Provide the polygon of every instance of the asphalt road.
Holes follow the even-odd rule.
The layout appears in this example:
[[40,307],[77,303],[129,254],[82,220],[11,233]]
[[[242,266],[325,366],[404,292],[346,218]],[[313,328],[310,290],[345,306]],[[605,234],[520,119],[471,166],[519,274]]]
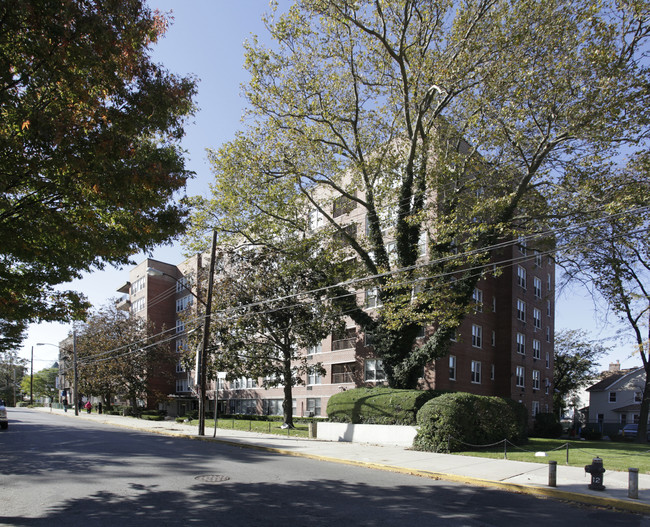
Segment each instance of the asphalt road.
[[533,521],[536,525],[573,526],[588,522],[589,527],[650,526],[650,518],[626,513],[574,505],[551,500],[358,467],[286,456],[214,443],[138,432],[29,410],[9,409],[10,428],[0,432],[0,525],[23,526],[164,526],[168,525],[261,526],[407,526],[521,526]]

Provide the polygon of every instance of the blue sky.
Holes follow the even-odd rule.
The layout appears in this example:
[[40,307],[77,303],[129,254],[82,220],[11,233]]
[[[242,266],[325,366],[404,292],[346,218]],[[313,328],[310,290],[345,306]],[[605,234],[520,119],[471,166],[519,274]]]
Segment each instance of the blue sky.
[[[265,39],[266,30],[261,20],[262,14],[268,10],[268,0],[148,0],[149,7],[165,12],[171,11],[174,18],[165,37],[153,50],[154,59],[172,72],[181,75],[192,74],[200,79],[197,101],[199,110],[188,126],[183,145],[188,152],[188,166],[197,176],[188,184],[187,195],[207,194],[211,175],[206,153],[206,148],[216,148],[233,138],[240,125],[245,102],[240,95],[241,84],[246,82],[248,76],[243,68],[243,43],[253,33]],[[587,330],[592,338],[601,338],[615,334],[614,317],[610,315],[609,325],[594,313],[593,301],[583,290],[567,290],[559,295],[556,312],[556,330],[566,328]],[[49,324],[32,325],[19,355],[29,359],[32,346],[39,342],[53,344],[34,348],[34,371],[49,367],[56,360],[58,351],[54,345],[66,337],[71,328],[70,324]],[[86,274],[83,279],[74,282],[68,287],[84,292],[94,305],[98,306],[119,295],[116,290],[128,277],[128,269],[109,269]],[[604,368],[612,360],[620,360],[622,367],[640,366],[639,356],[629,358],[631,346],[619,345],[615,352],[601,361]],[[184,259],[177,243],[170,247],[163,247],[153,252],[153,258],[174,263]],[[142,254],[133,257],[136,262],[142,261],[146,256]]]

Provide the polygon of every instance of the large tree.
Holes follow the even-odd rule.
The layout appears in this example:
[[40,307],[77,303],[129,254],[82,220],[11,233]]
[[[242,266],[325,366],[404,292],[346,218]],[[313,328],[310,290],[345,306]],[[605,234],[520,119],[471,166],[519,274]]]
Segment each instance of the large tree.
[[221,268],[215,285],[214,318],[211,348],[216,351],[211,366],[217,371],[226,371],[230,380],[243,376],[261,380],[264,388],[282,387],[284,423],[293,428],[292,387],[305,384],[308,375],[320,375],[324,372],[321,364],[309,364],[303,350],[317,345],[333,330],[340,321],[329,300],[327,290],[322,289],[327,274],[323,268],[323,258],[313,258],[309,249],[313,244],[285,240],[284,247],[293,249],[288,258],[286,252],[278,252],[265,247],[241,248],[221,255]]
[[16,351],[8,351],[0,352],[0,399],[4,400],[7,405],[15,405],[17,398],[21,396],[21,386],[22,380],[27,370],[27,359],[19,358]]
[[[165,399],[169,393],[158,391],[152,381],[156,379],[169,382],[172,378],[177,358],[170,344],[173,334],[163,328],[156,328],[142,319],[128,312],[117,310],[114,304],[110,304],[92,313],[77,331],[76,345],[80,394],[102,397],[108,406],[116,396],[126,399],[134,409],[138,409],[138,401],[155,402]],[[68,357],[65,364],[72,365],[72,360]]]
[[56,382],[59,372],[59,367],[53,367],[51,368],[47,368],[34,373],[33,376],[29,375],[24,376],[21,383],[21,388],[23,393],[32,394],[34,399],[39,398],[49,398],[53,400],[57,397],[57,382]]
[[53,1],[45,0],[4,0],[0,5],[0,230],[3,242],[0,252],[0,318],[7,321],[64,320],[88,307],[80,294],[53,288],[80,276],[80,272],[110,264],[126,264],[133,253],[151,249],[183,231],[186,209],[173,199],[189,177],[179,145],[186,117],[193,112],[194,79],[175,76],[149,58],[151,47],[164,35],[168,19],[159,13],[152,13],[142,0]]
[[[446,354],[452,336],[469,308],[475,283],[489,271],[490,249],[498,243],[543,232],[563,215],[570,192],[564,192],[557,208],[549,209],[549,199],[556,189],[569,189],[577,173],[583,178],[625,157],[622,148],[643,149],[648,118],[648,70],[643,59],[649,28],[648,2],[493,0],[466,2],[419,0],[359,2],[351,0],[299,0],[284,14],[271,15],[267,23],[275,44],[269,48],[254,40],[247,48],[246,65],[252,77],[245,91],[251,108],[249,126],[235,140],[212,153],[216,181],[212,199],[197,199],[197,237],[215,224],[225,234],[273,246],[287,225],[298,225],[328,243],[327,257],[350,260],[350,277],[372,277],[363,287],[377,286],[384,308],[370,316],[348,304],[345,308],[363,328],[372,331],[390,383],[399,387],[414,386],[425,364]],[[422,325],[432,325],[435,333],[420,347],[415,340]],[[541,242],[531,237],[527,245],[546,250]],[[352,226],[361,217],[366,230]],[[620,200],[610,208],[626,207]]]
[[[648,237],[650,226],[648,219],[650,192],[650,157],[646,152],[633,158],[625,169],[608,171],[605,180],[607,184],[579,181],[582,185],[587,186],[592,201],[607,209],[623,195],[627,201],[627,209],[623,214],[614,208],[604,220],[586,222],[582,228],[568,230],[565,234],[566,246],[565,270],[568,278],[586,281],[606,300],[608,308],[618,316],[622,325],[622,334],[631,336],[645,372],[646,377],[640,412],[640,423],[647,423],[650,412],[650,241]],[[639,427],[638,441],[645,442],[647,432],[646,427]],[[574,213],[585,219],[585,211],[591,212],[591,208],[587,207]],[[600,178],[596,182],[602,183],[604,179]]]
[[554,414],[559,415],[566,407],[567,399],[576,394],[579,389],[585,387],[597,377],[598,371],[598,360],[610,350],[597,341],[589,339],[587,333],[581,330],[564,330],[557,333],[554,340],[554,371],[553,380],[554,394],[553,398]]

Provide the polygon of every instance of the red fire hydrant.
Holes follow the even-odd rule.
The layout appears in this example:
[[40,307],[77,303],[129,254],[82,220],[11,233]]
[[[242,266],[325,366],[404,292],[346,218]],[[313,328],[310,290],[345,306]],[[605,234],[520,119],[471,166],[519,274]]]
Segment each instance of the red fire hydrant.
[[602,459],[598,457],[592,459],[592,465],[585,465],[585,471],[591,475],[591,484],[587,487],[592,490],[596,490],[600,491],[605,490],[605,486],[603,484],[603,475],[605,471]]

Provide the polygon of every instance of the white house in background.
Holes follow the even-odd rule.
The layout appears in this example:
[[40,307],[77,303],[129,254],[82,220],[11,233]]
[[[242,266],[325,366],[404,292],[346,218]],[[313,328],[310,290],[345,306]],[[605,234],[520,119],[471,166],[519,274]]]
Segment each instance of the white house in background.
[[612,371],[610,366],[610,372],[598,382],[587,389],[589,393],[589,423],[597,425],[599,430],[608,435],[614,434],[627,423],[639,423],[641,403],[646,376],[643,367],[625,370]]

